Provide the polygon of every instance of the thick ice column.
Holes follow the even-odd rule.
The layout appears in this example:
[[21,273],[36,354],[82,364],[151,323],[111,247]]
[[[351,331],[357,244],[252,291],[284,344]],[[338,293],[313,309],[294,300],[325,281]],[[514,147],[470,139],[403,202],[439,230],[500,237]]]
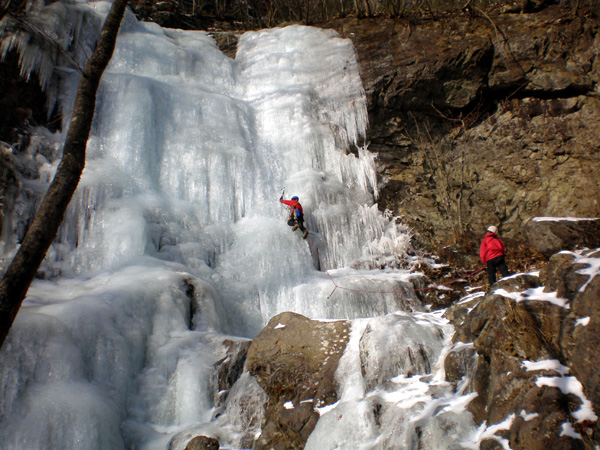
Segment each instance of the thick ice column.
[[286,186],[290,194],[298,195],[307,213],[306,218],[309,229],[322,235],[321,257],[329,268],[343,267],[361,256],[365,245],[382,236],[388,224],[380,223],[381,213],[363,208],[373,205],[377,192],[373,155],[356,145],[365,136],[367,124],[366,99],[359,73],[355,50],[350,40],[340,38],[334,31],[297,26],[245,34],[240,40],[236,59],[240,94],[254,107],[258,139],[257,150],[260,160],[273,166],[273,186]]

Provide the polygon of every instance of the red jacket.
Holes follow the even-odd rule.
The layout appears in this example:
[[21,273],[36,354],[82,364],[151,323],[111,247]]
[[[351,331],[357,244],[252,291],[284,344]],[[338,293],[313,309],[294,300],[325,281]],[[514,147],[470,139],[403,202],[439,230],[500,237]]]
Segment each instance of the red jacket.
[[489,260],[505,254],[505,248],[503,243],[498,236],[494,233],[488,232],[490,233],[486,234],[481,243],[480,250],[480,257],[485,265]]
[[290,206],[291,210],[290,213],[290,217],[294,217],[292,213],[296,210],[300,211],[299,212],[299,217],[303,217],[303,210],[301,204],[296,200],[288,200],[280,199],[281,203]]

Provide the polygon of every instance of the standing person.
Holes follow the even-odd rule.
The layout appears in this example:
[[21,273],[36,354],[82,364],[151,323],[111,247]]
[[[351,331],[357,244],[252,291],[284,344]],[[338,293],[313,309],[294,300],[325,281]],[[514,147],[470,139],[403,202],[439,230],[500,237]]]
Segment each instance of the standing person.
[[497,227],[492,225],[487,228],[487,233],[481,242],[480,251],[480,258],[487,267],[488,278],[490,286],[496,282],[496,270],[500,271],[502,277],[508,276],[509,272],[505,262],[505,248],[503,243],[497,235]]
[[290,207],[290,213],[288,223],[291,226],[293,226],[292,231],[295,231],[298,227],[302,231],[304,240],[308,237],[308,232],[304,226],[304,221],[303,210],[299,200],[298,196],[294,196],[289,200],[283,200],[283,194],[280,198],[280,202]]

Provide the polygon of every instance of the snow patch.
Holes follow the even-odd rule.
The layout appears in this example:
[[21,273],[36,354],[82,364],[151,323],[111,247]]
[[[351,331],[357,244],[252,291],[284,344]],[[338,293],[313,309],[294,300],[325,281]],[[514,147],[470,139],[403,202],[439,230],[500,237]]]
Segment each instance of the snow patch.
[[558,222],[565,221],[569,222],[588,221],[593,221],[600,220],[600,219],[596,218],[587,218],[567,217],[535,217],[531,219],[534,222]]
[[583,269],[578,269],[577,273],[585,275],[589,277],[586,283],[585,283],[580,287],[579,292],[584,292],[587,287],[591,282],[600,272],[600,258],[596,257],[588,257],[590,253],[576,258],[573,263],[576,264],[586,264],[590,267]]
[[574,439],[582,439],[582,437],[580,433],[575,430],[570,422],[566,422],[562,424],[560,436],[565,436],[570,437]]
[[518,303],[524,301],[540,301],[547,302],[566,309],[570,309],[569,300],[564,298],[560,298],[557,296],[557,292],[544,292],[544,287],[535,287],[537,288],[532,288],[519,292],[509,292],[504,289],[497,289],[492,293],[514,300]]
[[492,439],[498,442],[504,450],[510,450],[509,441],[505,438],[496,435],[496,433],[500,431],[509,430],[515,418],[515,414],[510,414],[503,422],[489,426],[484,422],[478,429],[470,439],[460,443],[467,449],[478,450],[481,441],[487,439]]
[[525,420],[523,421],[529,421],[534,419],[539,416],[539,413],[526,413],[526,411],[524,410],[520,410],[522,411],[518,414]]
[[536,381],[536,385],[539,387],[545,386],[559,388],[563,394],[571,394],[579,397],[581,404],[580,408],[577,410],[570,413],[578,422],[589,421],[593,422],[599,419],[594,412],[591,403],[587,398],[583,391],[583,387],[577,378],[570,376],[563,376],[561,377],[539,377]]
[[538,361],[534,362],[525,360],[521,365],[526,368],[527,371],[532,371],[549,370],[554,371],[558,373],[563,376],[569,373],[569,368],[563,365],[557,360],[546,360]]

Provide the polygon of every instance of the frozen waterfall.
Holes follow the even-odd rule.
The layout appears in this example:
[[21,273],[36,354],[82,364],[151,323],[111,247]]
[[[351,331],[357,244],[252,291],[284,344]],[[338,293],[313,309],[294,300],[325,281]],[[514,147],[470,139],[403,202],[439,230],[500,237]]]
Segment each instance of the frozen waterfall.
[[[307,448],[411,448],[415,419],[431,436],[432,448],[448,449],[474,431],[460,399],[444,384],[439,362],[447,347],[452,328],[437,315],[424,312],[414,292],[397,293],[413,287],[420,277],[396,265],[409,248],[407,230],[378,211],[374,157],[362,143],[367,127],[366,103],[353,44],[330,30],[298,26],[246,33],[240,38],[236,60],[224,56],[207,33],[167,29],[139,21],[129,12],[124,20],[113,59],[102,79],[83,177],[57,237],[0,353],[0,441],[4,450],[60,448],[66,450],[166,449],[174,434],[191,427],[218,435],[223,446],[237,447],[235,417],[228,426],[214,424],[211,379],[213,364],[224,356],[223,339],[251,339],[277,312],[293,311],[315,319],[353,319],[353,337],[338,373],[344,393],[334,412],[324,412]],[[5,270],[57,166],[64,134],[37,129],[27,149],[8,149],[21,185],[3,219],[0,267]],[[368,390],[360,376],[357,341],[367,328],[373,331],[372,349],[418,346],[428,356],[414,378],[395,377],[391,384]],[[110,4],[103,2],[64,4],[58,2],[39,12],[41,25],[73,32],[75,61],[90,54],[95,36]],[[68,119],[79,75],[65,61],[23,44],[17,35],[0,47],[4,55],[12,46],[22,52],[25,70],[38,70],[50,96]],[[286,198],[297,194],[304,208],[310,239],[304,240],[286,225],[287,208],[278,202],[284,186]],[[374,397],[382,407],[382,426],[369,412]],[[402,367],[401,360],[387,363],[378,355],[388,372]],[[434,419],[437,406],[450,412]],[[452,428],[453,437],[438,424]],[[335,290],[330,277],[343,289]]]

